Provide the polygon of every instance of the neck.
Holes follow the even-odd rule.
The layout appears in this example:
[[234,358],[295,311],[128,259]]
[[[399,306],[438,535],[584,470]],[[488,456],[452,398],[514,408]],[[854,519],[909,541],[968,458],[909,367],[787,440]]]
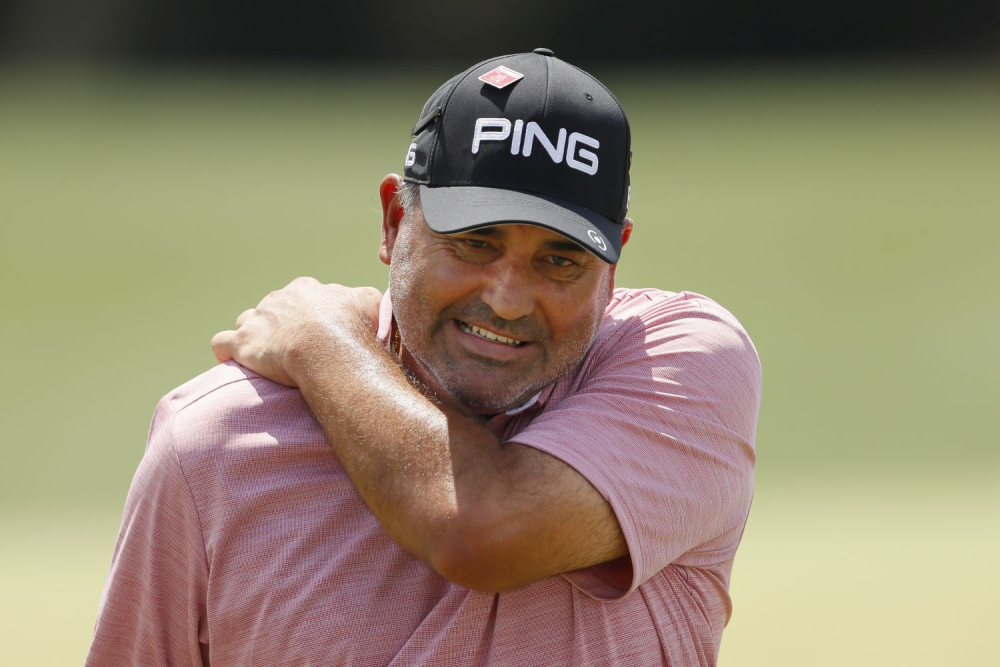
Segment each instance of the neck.
[[[390,336],[390,349],[416,388],[427,397],[441,405],[451,408],[480,421],[485,421],[492,417],[505,412],[480,408],[476,408],[463,403],[440,385],[433,373],[420,362],[402,343],[398,326],[394,319]],[[536,398],[538,394],[526,399],[523,405],[511,408],[516,411],[526,407]]]
[[442,387],[433,374],[415,357],[409,351],[401,342],[398,327],[394,326],[391,349],[411,381],[424,395],[441,405],[458,411],[479,420],[484,421],[496,413],[487,413],[464,404]]

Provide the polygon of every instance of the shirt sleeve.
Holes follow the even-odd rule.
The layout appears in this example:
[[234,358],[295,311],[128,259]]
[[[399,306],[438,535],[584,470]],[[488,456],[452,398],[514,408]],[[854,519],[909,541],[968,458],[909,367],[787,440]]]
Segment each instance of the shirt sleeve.
[[89,667],[129,665],[202,665],[202,650],[207,650],[206,604],[208,566],[197,509],[179,464],[172,437],[173,415],[167,402],[162,400],[154,416],[145,453],[132,482],[128,495],[122,523],[109,574],[102,596],[93,642],[85,664]]
[[755,349],[739,323],[724,309],[708,300],[689,299],[682,304],[654,302],[615,326],[619,333],[595,344],[575,387],[552,408],[547,410],[511,440],[537,448],[566,462],[583,475],[610,502],[629,546],[629,557],[562,575],[587,594],[598,599],[615,599],[626,595],[669,564],[704,566],[723,563],[734,557],[748,513],[753,491],[754,442],[761,387],[760,365]]

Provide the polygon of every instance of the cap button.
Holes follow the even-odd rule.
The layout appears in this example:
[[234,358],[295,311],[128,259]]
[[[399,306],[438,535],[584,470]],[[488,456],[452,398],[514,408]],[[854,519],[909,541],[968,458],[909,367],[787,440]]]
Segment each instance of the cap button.
[[554,52],[547,48],[535,48],[533,51],[534,53],[546,56],[554,56]]

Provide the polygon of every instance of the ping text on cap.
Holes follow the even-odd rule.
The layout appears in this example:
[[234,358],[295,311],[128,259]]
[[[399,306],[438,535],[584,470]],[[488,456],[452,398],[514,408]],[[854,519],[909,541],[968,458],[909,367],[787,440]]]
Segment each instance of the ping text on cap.
[[546,152],[555,164],[561,164],[565,157],[565,164],[571,168],[590,175],[596,174],[599,167],[599,160],[597,154],[582,146],[586,146],[596,150],[600,148],[599,140],[579,132],[568,133],[566,128],[560,128],[554,144],[534,120],[527,123],[520,119],[515,120],[513,124],[507,118],[478,118],[476,122],[472,141],[471,152],[477,154],[483,141],[505,141],[511,139],[510,154],[530,157],[536,141]]

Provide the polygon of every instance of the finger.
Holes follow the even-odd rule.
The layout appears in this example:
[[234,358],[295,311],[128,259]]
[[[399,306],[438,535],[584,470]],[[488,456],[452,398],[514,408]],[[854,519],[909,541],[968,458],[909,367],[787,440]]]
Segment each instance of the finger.
[[373,309],[377,310],[382,298],[382,293],[374,287],[359,287],[352,290],[356,303],[366,311]]
[[376,288],[368,286],[357,288],[361,294],[374,301],[380,301],[382,297],[382,293]]
[[289,283],[288,287],[297,286],[309,286],[322,284],[316,279],[311,277],[305,276],[300,276]]
[[213,353],[219,362],[223,363],[233,359],[233,355],[235,339],[237,332],[232,330],[220,331],[212,337],[211,346]]
[[380,291],[372,287],[362,287],[353,289],[355,301],[363,316],[373,328],[377,331],[378,327],[379,312],[382,295]]
[[238,317],[236,321],[236,328],[238,329],[245,323],[246,319],[253,315],[256,311],[256,308],[251,308],[242,312]]

